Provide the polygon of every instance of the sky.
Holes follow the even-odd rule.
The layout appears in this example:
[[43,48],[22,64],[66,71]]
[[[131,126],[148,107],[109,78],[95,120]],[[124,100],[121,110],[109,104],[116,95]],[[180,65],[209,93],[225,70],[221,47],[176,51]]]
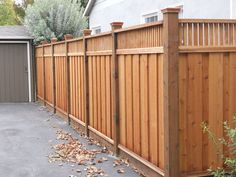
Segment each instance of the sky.
[[16,3],[22,3],[22,0],[15,0]]

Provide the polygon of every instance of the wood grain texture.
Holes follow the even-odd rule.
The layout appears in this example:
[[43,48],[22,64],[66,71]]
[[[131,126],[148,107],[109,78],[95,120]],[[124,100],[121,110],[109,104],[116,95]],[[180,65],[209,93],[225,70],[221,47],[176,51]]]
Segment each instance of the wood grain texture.
[[[128,151],[134,153],[136,157],[165,171],[177,169],[178,164],[172,162],[178,158],[182,175],[205,172],[211,166],[215,167],[222,165],[208,136],[202,132],[200,125],[203,121],[208,123],[217,136],[224,136],[222,122],[227,121],[232,124],[232,118],[236,111],[236,47],[236,20],[228,20],[180,19],[175,31],[171,26],[164,30],[165,22],[161,22],[123,29],[114,30],[117,39],[113,39],[111,32],[97,35],[86,36],[87,48],[85,52],[82,38],[68,40],[68,51],[67,55],[64,42],[53,43],[54,51],[51,44],[43,45],[36,47],[36,67],[37,97],[45,102],[53,104],[55,93],[56,107],[59,112],[67,113],[67,82],[69,77],[70,91],[69,113],[81,124],[85,124],[84,71],[84,51],[88,58],[88,77],[89,127],[103,138],[115,144],[114,126],[119,130],[119,146]],[[115,124],[113,105],[114,90],[113,85],[114,78],[113,57],[115,53],[118,63],[118,81],[117,85],[118,95],[117,101],[119,109],[119,126]],[[55,58],[55,92],[53,92],[53,58]],[[67,78],[66,56],[69,56],[69,76]],[[170,59],[177,56],[170,49],[174,47],[180,55],[173,60]],[[175,88],[179,87],[179,99],[176,100]],[[177,155],[175,143],[179,140],[179,155]],[[179,116],[177,132],[176,129],[176,119],[172,119]],[[166,158],[169,162],[169,167],[165,170]],[[228,151],[228,148],[222,146],[220,151]],[[178,22],[169,19],[170,24]],[[177,133],[166,134],[167,129],[171,132]],[[112,43],[118,42],[114,49]],[[170,143],[166,147],[166,142],[171,139]],[[174,37],[165,38],[170,34]],[[175,135],[180,138],[172,139]],[[170,106],[179,105],[174,108]]]

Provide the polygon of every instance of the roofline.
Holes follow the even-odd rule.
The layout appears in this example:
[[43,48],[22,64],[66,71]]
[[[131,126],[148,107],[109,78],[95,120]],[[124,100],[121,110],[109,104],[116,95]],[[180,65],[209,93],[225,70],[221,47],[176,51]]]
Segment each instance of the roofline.
[[0,40],[5,39],[12,39],[10,40],[18,39],[18,40],[22,39],[26,39],[30,40],[31,39],[35,39],[32,37],[18,36],[0,36]]
[[89,16],[96,1],[97,0],[89,0],[88,4],[87,5],[83,14],[84,18],[86,16]]

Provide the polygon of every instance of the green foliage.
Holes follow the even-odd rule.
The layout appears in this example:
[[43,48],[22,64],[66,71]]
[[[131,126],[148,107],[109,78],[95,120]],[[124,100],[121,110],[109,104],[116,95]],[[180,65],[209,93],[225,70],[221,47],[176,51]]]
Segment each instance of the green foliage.
[[26,14],[24,22],[25,25],[31,33],[35,38],[35,43],[39,43],[41,41],[46,40],[50,41],[50,39],[55,37],[59,40],[62,40],[65,34],[71,34],[76,37],[81,36],[82,32],[87,26],[87,19],[82,16],[84,10],[78,2],[74,0],[35,0],[34,4],[28,6],[26,10]]
[[80,0],[81,4],[81,6],[85,8],[88,2],[88,0]]
[[34,2],[34,0],[22,0],[24,1],[20,4],[18,4],[14,3],[14,10],[16,14],[17,20],[19,24],[22,24],[25,16],[25,11],[27,7],[29,4],[33,4]]
[[0,25],[14,25],[18,24],[17,18],[13,7],[13,1],[11,0],[0,0]]
[[[224,168],[220,168],[214,169],[210,168],[209,171],[213,175],[216,177],[236,177],[236,117],[234,117],[233,120],[233,126],[235,127],[232,127],[226,122],[223,123],[224,131],[226,135],[226,137],[218,138],[216,136],[210,129],[208,125],[204,122],[202,124],[203,132],[208,134],[209,139],[212,140],[216,149],[217,153],[222,159],[224,163]],[[221,149],[222,145],[228,147],[229,151],[230,152],[222,152]]]

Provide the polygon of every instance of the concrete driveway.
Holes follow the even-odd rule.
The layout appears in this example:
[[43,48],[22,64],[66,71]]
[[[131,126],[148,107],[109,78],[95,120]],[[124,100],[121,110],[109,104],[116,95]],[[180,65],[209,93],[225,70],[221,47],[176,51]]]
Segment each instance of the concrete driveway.
[[[56,132],[58,127],[70,133],[86,146],[88,146],[87,141],[83,138],[71,128],[67,124],[64,120],[56,116],[52,116],[52,113],[35,103],[30,104],[0,104],[0,176],[9,177],[58,177],[81,176],[87,176],[86,167],[77,164],[56,162],[52,163],[48,163],[48,155],[53,152],[52,146],[61,142],[55,138],[57,137]],[[105,172],[105,176],[118,177],[138,177],[138,174],[130,168],[124,165],[115,167],[113,167],[113,163],[116,158],[108,154],[100,154],[96,157],[102,156],[108,159],[108,161],[94,165],[99,168],[100,168]],[[118,173],[117,170],[122,168],[125,173]],[[98,149],[101,147],[94,147]],[[78,173],[78,169],[81,171]]]

